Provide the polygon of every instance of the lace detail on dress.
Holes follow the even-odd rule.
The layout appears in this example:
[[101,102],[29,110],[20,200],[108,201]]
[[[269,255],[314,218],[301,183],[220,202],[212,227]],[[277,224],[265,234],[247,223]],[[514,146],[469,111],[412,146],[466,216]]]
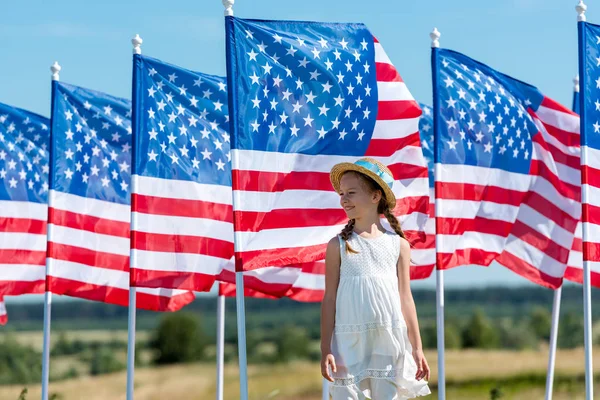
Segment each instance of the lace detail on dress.
[[359,374],[345,378],[338,378],[334,379],[333,386],[351,386],[357,384],[361,381],[369,378],[376,379],[392,379],[396,377],[398,370],[394,369],[384,370],[370,369],[362,371]]
[[395,233],[387,232],[379,237],[371,239],[365,239],[353,232],[348,241],[349,245],[358,253],[346,253],[346,243],[340,238],[341,250],[341,261],[340,278],[362,276],[392,276],[396,275],[396,267],[399,256],[400,244],[399,237]]
[[360,324],[339,324],[335,326],[335,333],[356,333],[382,329],[401,329],[405,327],[404,321],[400,320],[393,320],[391,321],[375,322]]

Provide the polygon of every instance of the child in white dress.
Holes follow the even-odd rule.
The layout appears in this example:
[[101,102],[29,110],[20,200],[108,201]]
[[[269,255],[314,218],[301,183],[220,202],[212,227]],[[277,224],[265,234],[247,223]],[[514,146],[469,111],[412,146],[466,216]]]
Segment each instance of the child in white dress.
[[[391,188],[393,177],[389,169],[375,159],[365,158],[353,163],[342,163],[333,167],[330,176],[333,187],[340,195],[340,202],[350,220],[341,233],[329,242],[326,255],[326,287],[322,305],[321,340],[322,360],[321,365],[322,375],[331,382],[330,391],[333,400],[400,400],[431,394],[426,382],[431,372],[423,354],[415,306],[410,287],[410,245],[405,238],[398,221],[392,212],[397,202]],[[379,220],[382,213],[387,219],[394,232],[386,231]]]

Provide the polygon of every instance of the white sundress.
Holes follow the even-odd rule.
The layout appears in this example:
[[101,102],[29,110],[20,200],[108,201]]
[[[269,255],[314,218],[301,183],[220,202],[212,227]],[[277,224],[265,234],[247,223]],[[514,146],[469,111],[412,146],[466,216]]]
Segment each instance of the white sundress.
[[353,232],[348,242],[357,253],[346,253],[346,243],[339,237],[341,257],[340,276],[336,304],[335,326],[332,338],[332,353],[335,357],[337,372],[333,374],[334,381],[330,386],[330,394],[333,400],[401,400],[431,394],[425,380],[417,381],[415,377],[417,370],[408,336],[406,323],[402,314],[398,288],[397,263],[400,252],[400,238],[396,233],[387,232],[377,238],[366,239]]

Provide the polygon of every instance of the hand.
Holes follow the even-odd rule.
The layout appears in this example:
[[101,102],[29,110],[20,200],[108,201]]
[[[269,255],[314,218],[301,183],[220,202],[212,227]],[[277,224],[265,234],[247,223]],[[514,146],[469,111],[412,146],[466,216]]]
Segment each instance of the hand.
[[333,372],[337,372],[337,370],[334,356],[331,354],[326,354],[323,358],[322,356],[321,365],[321,373],[324,378],[331,382],[335,382],[331,375],[329,371],[330,371],[330,367]]
[[428,381],[430,377],[430,369],[423,353],[422,349],[415,349],[413,352],[413,356],[417,366],[416,380],[420,380],[424,379]]

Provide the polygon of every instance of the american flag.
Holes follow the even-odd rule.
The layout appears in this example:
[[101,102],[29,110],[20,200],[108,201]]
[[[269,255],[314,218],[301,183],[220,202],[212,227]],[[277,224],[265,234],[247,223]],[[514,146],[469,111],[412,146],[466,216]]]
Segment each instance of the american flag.
[[[54,81],[53,88],[52,130],[50,175],[47,290],[54,293],[127,306],[130,284],[129,265],[130,243],[130,173],[132,132],[130,117],[131,105],[129,101],[68,84]],[[141,288],[137,292],[137,308],[175,311],[194,299],[192,292]]]
[[[294,265],[323,259],[327,241],[340,232],[347,220],[329,180],[329,170],[340,161],[353,161],[364,156],[375,157],[390,167],[395,177],[394,191],[399,199],[396,212],[412,242],[423,239],[428,205],[427,170],[421,149],[418,128],[421,111],[380,44],[362,24],[332,24],[304,22],[245,20],[227,16],[227,55],[232,135],[232,156],[236,269],[256,270],[266,266]],[[420,255],[415,252],[412,257],[418,264]]]
[[231,179],[226,78],[194,72],[146,56],[134,55],[135,79],[134,101],[137,125],[134,148],[134,169],[132,243],[133,250],[132,279],[138,286],[163,287],[208,291],[225,266],[233,257],[233,228]]
[[0,325],[6,325],[6,324],[8,321],[8,316],[6,307],[3,296],[0,296]]
[[[600,96],[600,26],[581,22],[580,27],[580,53],[580,82],[583,89],[581,103],[581,134],[582,158],[581,163],[582,189],[584,196],[583,203],[582,230],[588,233],[583,238],[581,249],[583,253],[582,261],[588,261],[591,275],[591,284],[600,288],[600,155]],[[575,269],[569,269],[569,279],[583,283],[583,264],[580,260]]]
[[21,109],[0,103],[0,294],[15,295],[30,293],[43,293],[45,281],[46,231],[48,184],[48,163],[49,119]]
[[500,73],[485,65],[456,52],[440,49],[434,57],[434,73],[437,79],[436,91],[439,108],[439,125],[436,129],[440,175],[436,177],[435,195],[437,200],[436,219],[438,247],[438,268],[446,269],[460,265],[471,264],[487,266],[494,260],[535,283],[554,288],[561,286],[575,229],[581,213],[579,163],[579,118],[571,111],[545,96],[536,88]]

